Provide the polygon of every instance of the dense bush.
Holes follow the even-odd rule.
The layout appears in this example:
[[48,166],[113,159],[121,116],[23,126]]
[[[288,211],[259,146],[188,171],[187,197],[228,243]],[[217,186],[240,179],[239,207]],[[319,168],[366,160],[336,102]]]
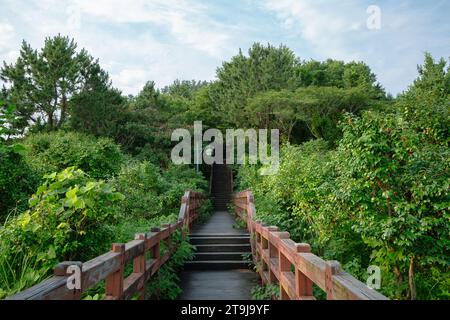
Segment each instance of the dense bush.
[[306,143],[300,146],[283,146],[281,152],[281,166],[278,175],[264,177],[259,175],[257,167],[244,167],[239,170],[238,181],[240,189],[253,188],[259,218],[290,231],[294,240],[310,242],[314,251],[328,259],[339,259],[349,271],[364,281],[366,267],[373,263],[382,269],[382,292],[393,298],[449,299],[450,295],[449,277],[450,264],[449,175],[450,152],[448,148],[450,121],[448,116],[449,96],[449,73],[445,71],[445,61],[435,62],[428,55],[424,66],[419,69],[420,76],[411,87],[396,103],[392,108],[386,108],[384,112],[366,111],[359,117],[348,115],[341,125],[343,135],[334,151],[321,140]]
[[[105,182],[92,180],[83,172],[72,167],[62,171],[45,176],[45,181],[29,201],[30,209],[18,216],[6,222],[0,230],[0,277],[3,291],[10,293],[23,289],[22,285],[30,285],[45,275],[59,261],[84,261],[102,252],[102,243],[111,242],[112,237],[103,226],[107,223],[112,223],[115,217],[115,213],[112,209],[115,202],[123,199],[123,195],[115,191],[112,185]],[[23,284],[23,279],[17,277],[31,279]]]
[[113,180],[118,190],[125,195],[125,201],[121,202],[118,209],[124,218],[138,219],[142,218],[146,219],[150,219],[161,216],[168,216],[172,214],[178,214],[181,198],[186,190],[199,191],[205,191],[207,187],[207,182],[203,177],[192,169],[181,166],[171,166],[166,170],[162,170],[149,162],[146,161],[142,162],[132,162],[124,166],[119,175]]
[[383,279],[382,292],[393,298],[449,298],[448,272],[449,268],[450,228],[448,212],[449,200],[448,160],[450,156],[448,149],[443,150],[442,146],[424,143],[408,125],[399,123],[397,118],[368,113],[361,118],[347,118],[350,122],[343,127],[344,135],[337,151],[326,151],[322,141],[311,142],[301,146],[283,146],[282,151],[282,162],[278,175],[263,177],[259,175],[256,167],[242,167],[239,172],[239,183],[242,190],[250,186],[254,192],[258,218],[289,231],[295,240],[309,242],[314,252],[328,259],[339,259],[348,271],[365,281],[365,268],[372,264],[380,266]]
[[33,169],[24,161],[23,156],[19,153],[15,152],[11,149],[0,150],[0,223],[3,222],[12,211],[19,212],[27,208],[27,202],[28,198],[36,188],[39,182],[39,179]]
[[68,167],[75,166],[82,170],[92,177],[104,179],[109,177],[118,173],[124,157],[119,148],[113,141],[107,138],[96,138],[92,136],[79,133],[59,131],[55,132],[32,134],[25,139],[24,143],[27,148],[27,152],[26,157],[29,164],[39,172],[45,174],[62,170]]
[[16,107],[7,104],[0,100],[0,224],[10,214],[12,210],[19,211],[25,209],[27,205],[26,201],[38,185],[38,179],[35,173],[23,159],[23,155],[25,148],[20,144],[11,141],[10,137],[19,134],[17,130],[12,127],[19,119],[15,114]]
[[175,252],[167,263],[162,266],[155,278],[148,283],[146,287],[146,294],[148,298],[165,299],[175,300],[182,292],[182,291],[179,285],[180,279],[179,274],[186,261],[192,260],[195,251],[195,247],[185,240],[181,240],[181,234],[177,233],[173,237],[172,241],[180,241],[180,244]]

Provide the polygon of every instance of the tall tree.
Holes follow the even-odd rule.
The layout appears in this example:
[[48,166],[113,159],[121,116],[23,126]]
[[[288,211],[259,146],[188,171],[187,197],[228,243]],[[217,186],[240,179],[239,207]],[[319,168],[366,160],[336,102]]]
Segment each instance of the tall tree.
[[107,136],[115,138],[117,134],[119,123],[126,109],[126,99],[119,90],[112,87],[107,73],[100,69],[99,64],[94,64],[97,69],[87,82],[84,87],[80,92],[73,95],[70,101],[70,124],[72,128],[78,131],[89,133],[99,136]]
[[381,85],[377,82],[376,76],[371,70],[369,66],[363,62],[354,62],[354,61],[346,63],[338,60],[328,59],[327,61],[321,62],[313,60],[302,62],[297,68],[296,72],[298,76],[296,86],[299,87],[307,87],[311,86],[320,87],[333,87],[349,89],[357,87],[362,88],[368,92],[375,99],[382,99],[386,98],[385,92]]
[[266,46],[256,43],[248,50],[248,56],[245,56],[241,51],[228,62],[223,63],[222,67],[217,70],[218,83],[214,94],[216,102],[226,114],[230,123],[238,126],[243,125],[241,114],[249,99],[256,95],[257,93],[272,90],[288,89],[293,82],[295,75],[295,67],[299,63],[293,52],[285,46],[275,47],[270,44]]
[[209,84],[205,81],[187,80],[180,80],[176,79],[171,85],[165,87],[161,90],[163,94],[167,94],[174,97],[182,97],[186,99],[191,100],[194,98],[194,94],[200,89]]
[[39,52],[31,47],[27,42],[23,41],[19,57],[14,64],[4,64],[0,71],[0,78],[11,86],[10,91],[10,99],[17,107],[18,115],[35,125],[43,126],[49,130],[58,129],[66,120],[69,114],[69,101],[73,95],[81,91],[90,77],[99,69],[94,65],[98,64],[84,49],[77,53],[77,45],[74,40],[60,35],[51,38],[46,38],[44,46]]

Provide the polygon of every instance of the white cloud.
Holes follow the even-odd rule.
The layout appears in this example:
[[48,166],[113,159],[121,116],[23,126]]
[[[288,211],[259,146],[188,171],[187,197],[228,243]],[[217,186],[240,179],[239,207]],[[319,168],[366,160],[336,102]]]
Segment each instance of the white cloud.
[[[224,26],[208,16],[208,8],[191,0],[159,0],[147,1],[137,0],[133,1],[103,0],[92,1],[82,0],[61,1],[53,0],[32,0],[28,1],[0,0],[5,10],[5,16],[14,16],[17,37],[7,39],[3,30],[10,30],[12,25],[1,24],[0,41],[0,60],[12,61],[17,57],[21,39],[25,39],[35,48],[42,47],[45,37],[53,36],[59,33],[73,37],[81,48],[86,48],[90,54],[99,59],[101,64],[110,74],[114,85],[127,94],[135,94],[139,92],[146,81],[154,80],[159,87],[167,85],[179,78],[210,80],[214,77],[216,67],[225,55],[236,49],[230,43],[235,28]],[[3,43],[8,43],[8,51],[4,48]]]
[[334,58],[346,61],[355,60],[362,60],[369,64],[377,75],[380,82],[393,93],[398,93],[405,89],[417,75],[416,65],[422,63],[424,51],[430,51],[439,54],[447,54],[442,51],[443,46],[448,47],[448,25],[443,27],[447,32],[447,36],[439,36],[436,32],[435,25],[428,20],[443,2],[428,5],[426,9],[422,8],[413,9],[404,3],[377,2],[382,12],[380,30],[369,30],[366,26],[366,21],[369,16],[366,10],[370,3],[366,1],[347,0],[343,1],[292,0],[265,0],[264,8],[276,15],[281,25],[289,27],[290,32],[305,40],[308,46],[313,49],[316,59]]
[[17,50],[15,41],[16,35],[15,28],[9,23],[5,21],[0,21],[0,62],[5,61],[8,63],[12,62],[18,55],[19,53]]
[[2,48],[8,46],[15,35],[15,31],[14,27],[10,24],[6,22],[1,22],[0,20],[0,48]]
[[66,1],[54,0],[0,0],[0,60],[11,62],[17,57],[22,39],[27,40],[33,48],[41,48],[45,38],[60,33],[74,38],[79,46],[87,49],[111,75],[114,84],[126,94],[139,92],[146,81],[153,80],[161,87],[178,78],[186,79],[213,80],[216,68],[223,62],[238,52],[238,48],[246,49],[254,41],[278,43],[282,42],[302,51],[297,52],[301,58],[356,60],[364,60],[372,67],[382,84],[394,93],[406,88],[416,75],[416,65],[423,61],[423,52],[427,50],[438,55],[448,55],[448,23],[431,24],[437,13],[404,10],[404,2],[381,6],[382,12],[382,30],[370,31],[366,29],[367,1],[348,0],[344,1],[302,0],[264,0],[262,6],[260,1],[246,0],[236,3],[189,0],[70,0]]
[[99,0],[95,1],[85,0],[78,0],[77,4],[81,10],[82,14],[86,14],[109,22],[118,23],[149,23],[154,24],[168,28],[173,37],[179,42],[205,52],[213,56],[219,55],[228,48],[228,41],[230,37],[227,33],[227,27],[211,19],[208,15],[208,11],[206,7],[192,1],[158,0],[149,1],[139,0],[135,1],[107,0]]

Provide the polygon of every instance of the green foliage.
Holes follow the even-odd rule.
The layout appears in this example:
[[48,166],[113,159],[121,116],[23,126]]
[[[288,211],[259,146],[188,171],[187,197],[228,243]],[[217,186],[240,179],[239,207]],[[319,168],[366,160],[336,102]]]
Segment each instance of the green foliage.
[[176,234],[171,241],[179,241],[179,246],[171,258],[159,271],[155,278],[148,283],[146,287],[146,295],[151,298],[175,300],[180,295],[182,291],[178,284],[179,284],[180,279],[178,275],[185,262],[193,259],[195,250],[195,247],[185,240],[181,241],[181,234]]
[[117,136],[125,113],[126,99],[122,97],[121,92],[116,89],[110,88],[109,84],[98,80],[88,88],[73,96],[70,102],[70,128],[78,132],[82,132],[99,136],[109,137],[115,139]]
[[250,100],[245,108],[245,112],[242,116],[244,117],[247,124],[258,128],[279,129],[282,136],[286,141],[291,141],[293,137],[293,131],[296,126],[304,125],[309,132],[308,137],[322,138],[329,141],[334,141],[338,139],[340,135],[337,125],[344,112],[356,114],[372,105],[371,99],[365,88],[359,87],[346,89],[334,87],[309,87],[307,88],[300,88],[295,91],[284,90],[278,91],[269,91],[258,94]]
[[46,278],[50,269],[48,266],[43,266],[42,259],[38,259],[31,253],[26,253],[18,251],[14,252],[2,251],[0,255],[0,300],[5,298],[10,295],[13,295],[25,289],[30,287]]
[[39,179],[35,172],[26,162],[21,154],[14,152],[14,148],[8,149],[6,148],[2,150],[0,148],[0,223],[2,223],[10,213],[17,211],[19,212],[26,209],[28,206],[27,200],[39,184]]
[[130,217],[134,219],[149,219],[159,216],[165,208],[159,196],[165,191],[163,188],[163,179],[159,168],[148,162],[136,162],[124,166],[119,174],[114,181],[115,186],[121,193],[125,195],[125,201],[119,204],[119,212],[125,217]]
[[25,209],[27,205],[26,201],[38,184],[38,180],[36,174],[24,160],[23,155],[26,150],[22,144],[11,142],[9,138],[19,133],[14,128],[17,118],[14,114],[15,106],[7,106],[4,102],[0,101],[0,224],[12,210],[21,210]]
[[[400,288],[405,278],[410,280],[408,295],[416,296],[415,288],[410,284],[414,279],[414,272],[428,272],[429,268],[434,266],[447,271],[450,266],[448,260],[450,240],[449,209],[450,204],[448,192],[449,186],[448,173],[450,154],[446,145],[429,144],[424,133],[414,131],[414,125],[395,115],[379,115],[367,113],[360,119],[348,119],[352,123],[344,128],[344,135],[336,155],[339,173],[337,188],[341,191],[336,200],[339,204],[337,212],[351,212],[354,216],[354,230],[360,233],[365,243],[373,249],[372,259],[387,271],[396,272],[395,278]],[[396,295],[406,294],[399,291]]]
[[449,195],[449,168],[448,129],[450,125],[448,114],[448,72],[443,61],[437,63],[427,55],[425,65],[419,69],[420,75],[412,87],[399,98],[392,107],[384,108],[383,112],[367,111],[360,116],[348,115],[341,124],[342,136],[334,151],[325,141],[317,140],[298,146],[284,145],[281,150],[281,165],[278,175],[262,177],[258,173],[258,167],[244,166],[239,170],[238,181],[241,189],[253,188],[258,218],[289,231],[294,240],[311,243],[314,252],[328,259],[340,260],[348,271],[363,281],[367,276],[364,271],[368,265],[377,264],[382,270],[382,292],[393,298],[406,299],[448,299],[449,253],[450,244]]
[[323,62],[315,61],[314,60],[302,62],[297,68],[297,87],[332,87],[348,89],[353,88],[364,88],[370,96],[375,99],[385,99],[385,94],[384,89],[377,82],[375,74],[371,71],[369,66],[362,62],[351,62],[347,63],[330,59]]
[[201,191],[206,190],[207,186],[206,182],[204,178],[188,167],[176,166],[171,166],[166,170],[162,170],[149,162],[146,161],[142,162],[133,162],[123,167],[121,172],[114,181],[117,189],[125,195],[126,200],[121,203],[118,210],[126,217],[143,218],[149,219],[163,215],[178,214],[180,204],[180,200],[186,190]]
[[142,160],[149,160],[156,164],[164,167],[168,165],[169,161],[168,156],[173,145],[170,138],[173,129],[186,125],[178,123],[178,117],[184,114],[187,109],[186,98],[175,98],[165,95],[161,95],[160,91],[155,88],[155,82],[148,82],[137,96],[130,99],[127,108],[121,115],[114,138],[128,152]]
[[204,81],[186,80],[180,80],[176,79],[170,86],[167,86],[162,89],[162,93],[174,97],[179,97],[184,98],[189,100],[193,100],[195,93],[205,87],[208,83]]
[[[238,217],[235,220],[235,225],[234,223],[233,228],[242,230],[245,229],[246,229],[247,225],[246,221],[243,220]],[[231,210],[230,212],[232,212]]]
[[442,141],[448,141],[449,137],[450,86],[450,66],[443,58],[436,62],[430,54],[426,54],[423,66],[418,66],[419,76],[407,92],[403,93],[399,98],[395,105],[397,109],[402,115],[416,131],[422,131],[426,138],[432,143]]
[[197,219],[196,223],[202,224],[203,223],[207,221],[211,216],[213,214],[214,208],[212,200],[208,198],[204,200],[200,209],[199,210],[198,218]]
[[29,126],[28,121],[32,122],[34,127],[52,130],[59,128],[64,124],[68,116],[69,102],[71,97],[85,88],[90,78],[97,76],[101,71],[97,63],[84,49],[77,53],[77,43],[67,37],[59,35],[52,38],[46,38],[44,46],[39,52],[23,41],[19,57],[15,64],[4,64],[0,72],[0,78],[11,85],[9,96],[10,100],[18,106],[17,113],[22,119],[18,127],[23,130]]
[[119,147],[114,142],[107,138],[98,138],[80,133],[59,131],[55,132],[32,134],[25,139],[24,143],[27,148],[26,158],[28,163],[40,173],[44,174],[62,170],[71,166],[76,166],[94,178],[105,179],[118,173],[124,157]]
[[[15,124],[20,120],[15,114],[16,106],[7,104],[4,101],[0,100],[0,140],[2,143],[9,138],[19,133],[17,129],[15,128]],[[1,148],[4,148],[3,143]]]
[[[329,59],[325,62],[311,61],[300,61],[291,50],[284,46],[277,48],[270,45],[264,46],[257,43],[250,48],[247,57],[241,52],[219,68],[217,74],[218,81],[209,86],[207,96],[202,95],[202,105],[212,116],[206,117],[207,121],[240,128],[256,127],[270,129],[275,128],[279,129],[285,141],[296,142],[303,142],[315,137],[334,142],[341,136],[337,124],[345,111],[357,114],[362,110],[370,108],[380,108],[379,104],[386,102],[387,98],[383,88],[376,81],[376,77],[367,65],[361,62],[352,62],[346,63]],[[215,117],[217,109],[223,113],[222,120]]]
[[252,300],[270,300],[279,299],[280,295],[280,290],[279,285],[273,284],[266,284],[266,285],[259,286],[261,285],[256,286],[251,289],[251,294]]
[[240,116],[240,111],[247,105],[247,100],[259,92],[263,92],[269,90],[279,90],[289,88],[295,76],[295,68],[299,63],[293,52],[285,46],[281,46],[277,48],[270,45],[266,46],[256,43],[248,50],[248,56],[245,56],[241,51],[228,62],[224,62],[222,66],[217,72],[218,82],[214,94],[216,104],[220,107],[224,114],[226,122],[242,127],[247,125]]
[[[27,280],[27,285],[31,284],[30,277],[36,281],[46,274],[59,261],[84,261],[102,252],[98,245],[105,242],[111,242],[111,234],[106,233],[103,227],[105,223],[112,223],[116,216],[112,209],[115,203],[123,199],[123,195],[115,191],[112,185],[105,182],[92,180],[83,172],[72,167],[56,173],[45,176],[45,181],[29,200],[30,209],[16,217],[8,220],[0,230],[0,248],[1,255],[0,264],[3,270],[2,277],[5,283],[19,283],[24,276]],[[26,265],[20,262],[27,261]]]

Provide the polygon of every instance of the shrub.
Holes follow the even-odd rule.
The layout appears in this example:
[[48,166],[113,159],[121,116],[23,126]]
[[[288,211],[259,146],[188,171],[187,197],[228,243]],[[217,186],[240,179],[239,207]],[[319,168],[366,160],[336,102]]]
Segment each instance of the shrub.
[[39,180],[35,172],[24,160],[21,154],[13,151],[13,149],[4,149],[0,151],[0,224],[4,221],[10,212],[13,210],[20,212],[28,207],[27,200],[39,184]]
[[160,169],[148,161],[142,162],[132,162],[124,166],[118,176],[114,179],[114,183],[119,191],[125,195],[126,200],[120,203],[119,210],[125,217],[132,218],[139,218],[152,219],[160,216],[177,215],[179,210],[181,198],[186,190],[203,191],[207,189],[207,183],[204,178],[189,167],[172,166],[165,170]]
[[[170,259],[161,268],[155,278],[148,283],[146,287],[146,294],[149,298],[166,299],[174,300],[183,292],[179,286],[180,277],[179,279],[179,272],[186,261],[192,260],[195,251],[194,247],[187,241],[183,239],[175,252]],[[181,240],[179,233],[174,235],[172,242],[173,241]]]
[[116,187],[121,193],[125,195],[125,200],[119,204],[119,213],[126,219],[151,219],[161,215],[164,207],[159,195],[163,192],[163,180],[159,168],[148,162],[136,162],[124,165],[118,176],[113,180]]
[[26,157],[29,164],[39,172],[43,174],[60,171],[68,167],[75,166],[82,170],[95,179],[105,179],[118,173],[124,157],[118,145],[108,138],[96,138],[93,136],[79,133],[59,131],[55,132],[32,134],[25,139],[24,143],[28,148]]
[[[366,244],[373,249],[371,258],[386,273],[385,286],[398,289],[388,292],[395,297],[416,297],[416,286],[424,285],[416,282],[416,273],[426,282],[425,274],[430,275],[431,268],[437,268],[445,272],[449,269],[450,227],[448,214],[449,202],[449,182],[448,175],[450,152],[445,144],[440,145],[434,141],[430,143],[426,132],[415,130],[415,125],[396,114],[385,114],[367,113],[361,118],[348,118],[348,122],[343,128],[344,134],[336,154],[338,174],[336,189],[341,191],[336,195],[335,212],[340,212],[353,222],[353,230],[359,233]],[[440,284],[435,284],[436,293],[440,290]]]
[[[4,227],[0,228],[0,277],[1,283],[21,283],[17,277],[24,274],[27,279],[32,278],[26,285],[31,285],[45,275],[58,261],[71,260],[77,260],[84,261],[102,253],[102,244],[111,243],[112,235],[107,233],[103,226],[107,222],[111,223],[116,215],[112,209],[115,202],[123,199],[123,195],[117,193],[111,185],[105,182],[92,180],[83,172],[72,167],[59,173],[55,173],[45,176],[45,181],[29,201],[30,209],[5,223]],[[9,286],[4,290],[13,288],[18,289],[14,286]],[[21,262],[27,260],[26,264]]]
[[26,208],[26,201],[38,184],[38,180],[35,173],[26,163],[23,159],[23,154],[25,150],[23,145],[16,143],[12,143],[10,138],[15,136],[20,133],[14,128],[14,124],[20,120],[15,114],[16,107],[4,104],[0,99],[0,224],[5,219],[12,209],[17,208],[19,211]]
[[256,286],[251,289],[251,296],[252,300],[270,300],[279,299],[280,295],[280,290],[279,285],[273,284],[269,284],[261,286],[259,285]]
[[319,140],[296,146],[285,145],[281,149],[281,163],[278,175],[262,177],[258,174],[258,167],[243,166],[239,171],[238,178],[241,190],[251,187],[254,192],[258,218],[290,232],[293,239],[310,243],[314,252],[328,259],[339,259],[346,269],[361,280],[366,280],[365,268],[372,263],[381,267],[383,280],[382,291],[390,297],[398,298],[415,297],[444,299],[448,297],[448,288],[444,280],[449,268],[448,257],[450,226],[448,222],[449,189],[448,170],[450,155],[444,142],[429,139],[428,130],[417,130],[416,125],[405,120],[397,113],[384,113],[368,112],[359,118],[349,116],[342,126],[343,136],[336,151],[328,151],[326,145]]

